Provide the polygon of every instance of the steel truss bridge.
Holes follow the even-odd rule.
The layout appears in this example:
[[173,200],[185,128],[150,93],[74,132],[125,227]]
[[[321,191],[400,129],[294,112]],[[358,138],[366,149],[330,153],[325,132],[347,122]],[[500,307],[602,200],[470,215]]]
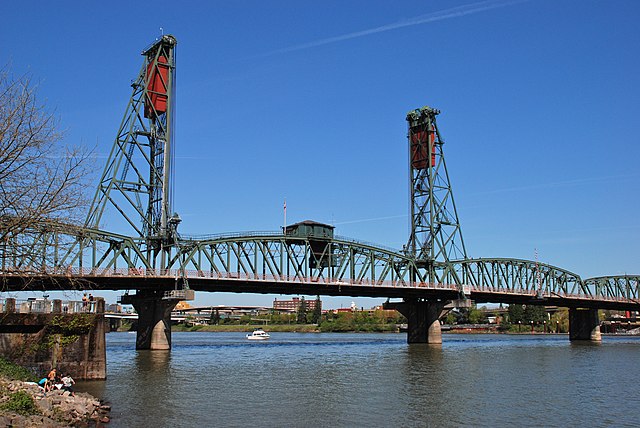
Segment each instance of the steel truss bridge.
[[612,276],[583,279],[578,275],[561,268],[528,260],[501,258],[468,259],[450,262],[449,269],[436,265],[436,271],[442,274],[435,282],[429,280],[428,272],[411,257],[398,251],[342,237],[327,239],[289,237],[280,232],[260,232],[214,236],[203,239],[181,239],[165,253],[166,263],[160,269],[141,250],[143,243],[131,237],[94,229],[50,223],[39,229],[5,237],[2,249],[3,291],[74,289],[126,290],[133,289],[161,289],[168,292],[186,287],[198,291],[210,291],[402,298],[411,297],[429,299],[458,299],[462,294],[477,302],[546,304],[570,307],[585,307],[636,310],[640,308],[640,276]]
[[[333,235],[333,226],[320,224],[321,234],[311,225],[307,233],[293,234],[285,228],[282,232],[244,233],[203,237],[183,237],[176,231],[181,218],[172,211],[172,183],[176,38],[164,35],[142,52],[144,61],[138,76],[132,83],[133,91],[84,225],[45,222],[14,229],[15,219],[0,216],[0,285],[3,291],[82,289],[160,291],[175,297],[183,290],[379,297],[443,301],[469,298],[478,302],[543,304],[581,308],[640,309],[640,275],[608,276],[584,279],[568,270],[534,261],[500,258],[473,259],[467,256],[444,157],[444,142],[436,122],[439,111],[429,107],[413,110],[407,116],[411,200],[410,205],[411,232],[405,250],[399,251]],[[100,229],[103,214],[109,210],[129,227],[129,232],[115,233]]]

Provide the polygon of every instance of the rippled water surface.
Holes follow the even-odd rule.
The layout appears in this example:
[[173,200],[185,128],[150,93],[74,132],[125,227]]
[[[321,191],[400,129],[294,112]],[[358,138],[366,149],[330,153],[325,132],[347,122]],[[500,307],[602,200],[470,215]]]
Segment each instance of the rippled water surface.
[[568,336],[540,335],[445,335],[442,347],[407,345],[405,334],[316,334],[274,333],[268,342],[247,341],[242,333],[174,333],[171,352],[135,351],[135,333],[108,333],[107,338],[108,381],[79,384],[79,388],[102,398],[113,406],[111,427],[198,427],[221,426],[317,427],[328,426],[430,427],[447,426],[640,426],[640,337],[604,337],[602,345],[578,345],[569,343]]

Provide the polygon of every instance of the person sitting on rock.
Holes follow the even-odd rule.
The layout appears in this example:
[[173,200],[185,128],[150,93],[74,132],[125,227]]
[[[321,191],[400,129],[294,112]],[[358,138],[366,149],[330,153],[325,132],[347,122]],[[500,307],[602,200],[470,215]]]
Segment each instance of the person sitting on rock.
[[62,388],[64,391],[68,391],[69,392],[71,396],[75,396],[75,392],[73,390],[73,386],[75,383],[74,379],[68,373],[63,376],[61,380],[63,385]]

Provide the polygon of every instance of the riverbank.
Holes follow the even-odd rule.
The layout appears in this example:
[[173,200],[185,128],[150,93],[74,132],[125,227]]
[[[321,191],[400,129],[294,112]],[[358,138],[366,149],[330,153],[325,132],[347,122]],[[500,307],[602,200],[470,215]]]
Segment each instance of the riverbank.
[[68,391],[56,390],[45,393],[36,383],[31,381],[32,375],[28,370],[0,358],[0,426],[13,427],[49,427],[53,428],[64,427],[100,427],[109,422],[110,407],[101,403],[98,399],[87,393],[76,392],[73,397]]
[[0,379],[0,426],[13,427],[50,427],[54,428],[63,427],[101,427],[110,421],[109,415],[110,407],[102,404],[99,400],[87,393],[77,393],[73,396],[61,390],[51,391],[45,394],[43,390],[35,384],[21,381],[10,381],[6,379]]
[[259,326],[260,325],[235,325],[231,324],[227,325],[202,325],[186,326],[182,324],[172,326],[172,332],[251,332],[256,329],[261,328],[268,332],[281,332],[304,333],[319,333],[320,331],[317,325],[313,324],[279,324]]
[[[294,333],[405,333],[406,331],[401,329],[399,325],[389,324],[370,324],[342,326],[332,329],[322,329],[323,325],[309,324],[285,324],[251,325],[228,324],[216,325],[199,325],[187,326],[182,324],[172,326],[172,332],[251,332],[259,328],[271,333],[273,332]],[[506,331],[498,331],[495,325],[482,327],[476,326],[473,328],[466,326],[459,326],[449,327],[442,330],[443,334],[450,333],[464,334],[467,333],[478,333],[483,334],[487,333],[496,334],[500,334],[509,333]]]
[[[323,330],[320,326],[313,324],[287,324],[253,325],[239,325],[235,324],[219,325],[201,325],[187,326],[182,324],[172,326],[172,332],[251,332],[259,328],[263,329],[267,332],[298,333],[393,333],[406,333],[406,331],[392,325],[387,324],[375,325],[365,325],[369,330],[364,330],[363,327],[359,329]],[[526,330],[518,331],[515,329],[503,329],[496,325],[478,326],[471,327],[453,325],[455,326],[443,326],[442,334],[495,334],[518,335],[567,335],[567,332],[545,332],[540,329],[534,331]],[[602,335],[613,336],[640,336],[640,333],[626,334],[628,333],[602,333]]]

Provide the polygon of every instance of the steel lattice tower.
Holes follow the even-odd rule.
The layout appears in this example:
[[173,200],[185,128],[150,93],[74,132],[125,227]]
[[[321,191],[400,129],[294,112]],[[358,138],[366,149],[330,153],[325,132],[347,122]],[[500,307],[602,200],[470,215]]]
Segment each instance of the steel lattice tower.
[[442,140],[436,122],[436,117],[441,111],[428,107],[424,107],[407,113],[408,130],[411,207],[411,232],[406,251],[415,258],[418,266],[426,269],[430,282],[441,282],[444,274],[437,274],[437,271],[448,271],[448,261],[467,258],[463,239],[444,157]]
[[165,35],[143,51],[144,61],[138,76],[131,84],[133,90],[86,220],[85,226],[98,229],[105,210],[114,208],[124,219],[132,237],[141,239],[150,260],[160,253],[161,249],[174,243],[177,235],[176,229],[180,218],[172,212],[172,182],[174,130],[173,122],[175,94],[175,55],[176,39],[170,35]]

